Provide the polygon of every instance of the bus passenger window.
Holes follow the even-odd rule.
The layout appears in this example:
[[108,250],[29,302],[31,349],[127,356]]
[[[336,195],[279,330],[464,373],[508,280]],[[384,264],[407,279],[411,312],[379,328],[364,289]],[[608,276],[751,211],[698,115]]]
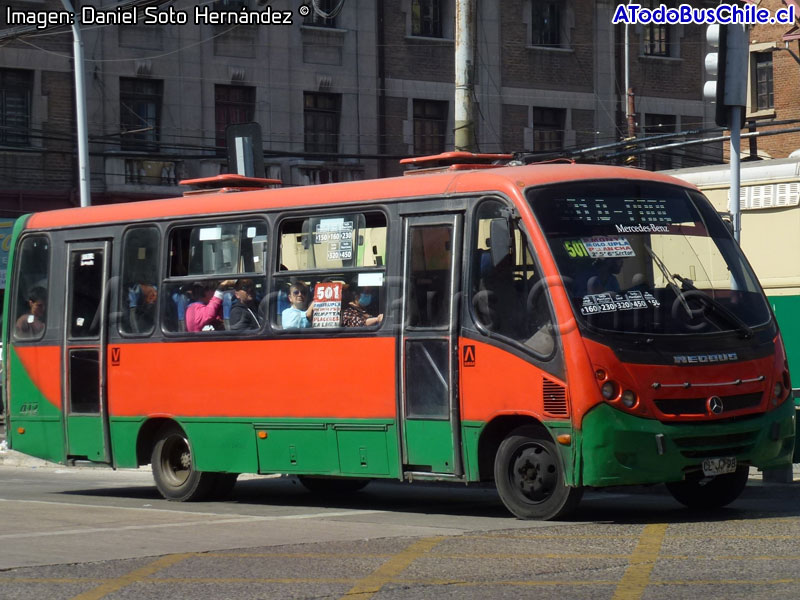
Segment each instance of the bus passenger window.
[[174,228],[170,235],[169,274],[163,285],[163,297],[161,304],[163,327],[165,331],[195,333],[213,331],[230,331],[244,334],[258,332],[263,324],[266,304],[265,272],[266,268],[267,228],[265,221],[250,220],[242,222],[208,223]]
[[46,237],[39,236],[25,238],[22,242],[17,255],[17,265],[15,270],[17,274],[16,291],[13,301],[13,313],[15,317],[14,337],[19,340],[38,339],[44,335],[46,327],[48,305],[49,275],[49,243]]
[[266,312],[271,315],[273,325],[280,329],[301,331],[345,327],[374,327],[380,325],[383,320],[387,220],[382,212],[358,214],[314,216],[301,219],[286,219],[280,226],[280,249],[273,279],[274,287],[270,295],[271,303]]
[[123,245],[122,286],[119,294],[120,302],[120,328],[123,333],[149,335],[154,330],[158,295],[159,233],[155,227],[129,229],[125,234]]
[[549,356],[555,349],[553,321],[549,308],[547,287],[539,272],[534,260],[525,234],[515,225],[512,231],[508,231],[507,207],[499,201],[486,201],[478,207],[473,232],[471,302],[474,316],[478,324],[490,332],[520,342],[540,356]]

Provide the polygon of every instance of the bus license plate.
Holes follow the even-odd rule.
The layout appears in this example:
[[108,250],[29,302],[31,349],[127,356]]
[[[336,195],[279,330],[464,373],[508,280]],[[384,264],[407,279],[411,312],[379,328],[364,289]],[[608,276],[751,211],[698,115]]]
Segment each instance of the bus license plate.
[[736,457],[722,457],[720,458],[712,458],[704,459],[702,465],[704,476],[713,476],[735,472],[737,468],[737,461]]

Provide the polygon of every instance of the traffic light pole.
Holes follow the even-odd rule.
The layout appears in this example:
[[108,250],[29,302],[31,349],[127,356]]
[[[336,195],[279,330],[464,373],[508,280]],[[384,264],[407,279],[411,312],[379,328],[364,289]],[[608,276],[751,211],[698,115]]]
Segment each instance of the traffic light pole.
[[737,105],[729,106],[730,112],[731,133],[730,138],[730,186],[729,209],[732,219],[734,231],[734,237],[737,243],[740,243],[741,230],[740,207],[740,139],[741,132],[740,128],[742,107]]

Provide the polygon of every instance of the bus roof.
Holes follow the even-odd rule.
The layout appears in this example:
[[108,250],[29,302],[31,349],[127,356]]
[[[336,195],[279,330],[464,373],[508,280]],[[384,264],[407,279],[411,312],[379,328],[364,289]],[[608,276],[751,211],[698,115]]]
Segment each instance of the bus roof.
[[444,197],[471,193],[504,192],[511,196],[517,190],[539,185],[580,180],[607,179],[623,179],[659,181],[696,189],[693,185],[679,179],[653,172],[623,167],[576,164],[536,164],[521,166],[512,166],[489,170],[451,171],[413,177],[398,177],[351,182],[270,189],[236,193],[216,193],[155,200],[65,209],[35,213],[25,226],[29,229],[42,229],[153,220],[172,217],[196,216],[286,208],[339,204],[388,201],[405,198],[432,196]]

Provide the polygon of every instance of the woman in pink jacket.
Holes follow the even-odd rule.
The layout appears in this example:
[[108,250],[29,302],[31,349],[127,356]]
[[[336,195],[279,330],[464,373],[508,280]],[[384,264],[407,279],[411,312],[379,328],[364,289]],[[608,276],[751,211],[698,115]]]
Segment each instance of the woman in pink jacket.
[[214,329],[222,329],[222,310],[223,290],[232,288],[237,280],[225,280],[220,282],[216,288],[210,282],[195,282],[192,286],[192,297],[194,301],[187,307],[185,315],[186,331],[191,332],[197,332]]

